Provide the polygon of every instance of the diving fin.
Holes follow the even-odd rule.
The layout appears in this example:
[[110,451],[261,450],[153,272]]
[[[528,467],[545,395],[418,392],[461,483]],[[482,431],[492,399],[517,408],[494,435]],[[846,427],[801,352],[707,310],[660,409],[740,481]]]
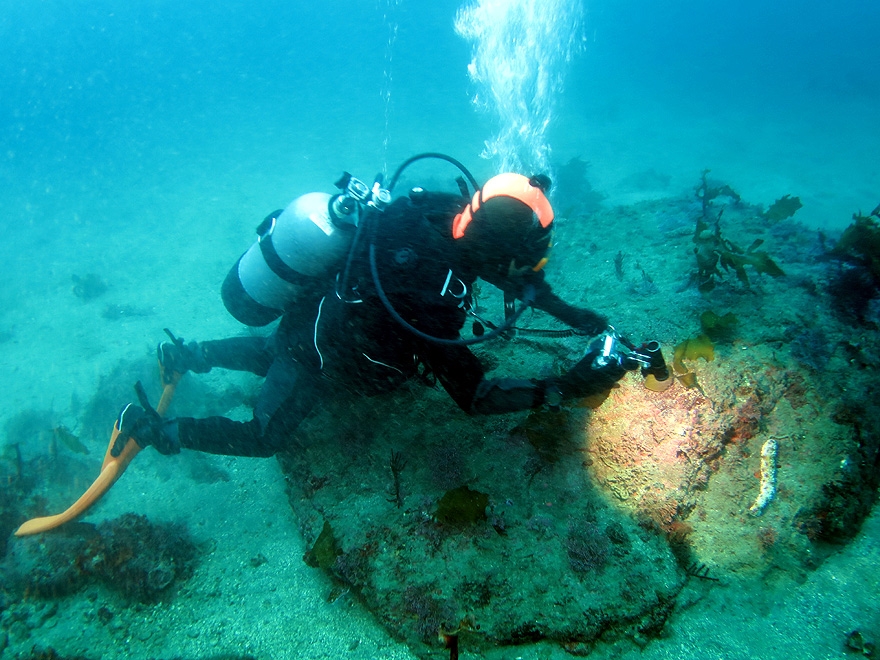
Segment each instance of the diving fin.
[[[41,533],[58,527],[80,516],[95,504],[112,486],[124,472],[130,463],[142,449],[132,438],[128,439],[121,453],[115,457],[110,454],[120,433],[117,420],[104,459],[100,474],[82,496],[64,512],[50,516],[34,518],[23,523],[13,534],[19,537]],[[172,399],[180,374],[173,372],[171,380],[165,386],[156,410],[159,415],[164,415]]]

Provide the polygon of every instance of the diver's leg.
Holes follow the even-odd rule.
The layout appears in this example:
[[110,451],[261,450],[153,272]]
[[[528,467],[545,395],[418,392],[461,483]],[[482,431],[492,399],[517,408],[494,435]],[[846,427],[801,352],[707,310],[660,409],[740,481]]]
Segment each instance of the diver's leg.
[[235,337],[225,339],[199,342],[198,347],[205,364],[210,368],[217,367],[230,370],[251,372],[259,376],[266,376],[273,361],[274,355],[274,339],[265,337]]
[[309,413],[318,399],[324,381],[289,358],[285,357],[274,361],[268,371],[267,378],[261,390],[252,420],[248,422],[238,422],[222,417],[212,417],[203,419],[181,418],[177,419],[177,428],[181,447],[216,454],[259,457],[268,457],[286,448],[291,434]]

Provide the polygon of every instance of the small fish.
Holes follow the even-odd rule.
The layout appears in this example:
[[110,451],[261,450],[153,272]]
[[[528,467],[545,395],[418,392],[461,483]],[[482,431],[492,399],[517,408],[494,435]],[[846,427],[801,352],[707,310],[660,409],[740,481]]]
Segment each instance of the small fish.
[[63,425],[53,428],[53,435],[55,439],[63,444],[70,450],[76,453],[85,454],[89,454],[89,449],[81,442],[79,438]]

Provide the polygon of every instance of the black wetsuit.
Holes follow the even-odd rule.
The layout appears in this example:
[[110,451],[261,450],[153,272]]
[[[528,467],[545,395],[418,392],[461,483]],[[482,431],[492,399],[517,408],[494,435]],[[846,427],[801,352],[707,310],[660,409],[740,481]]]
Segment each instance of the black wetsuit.
[[[456,340],[465,322],[476,272],[468,264],[459,262],[451,231],[452,219],[467,201],[457,196],[425,194],[413,199],[401,197],[370,223],[356,249],[346,289],[337,293],[337,282],[316,283],[315,291],[285,314],[271,338],[236,338],[200,343],[208,366],[248,371],[266,377],[251,421],[243,423],[220,417],[202,419],[178,418],[180,446],[213,453],[247,456],[270,456],[285,447],[291,433],[319,401],[341,387],[365,396],[393,389],[422,370],[432,373],[459,406],[468,413],[487,414],[527,409],[544,403],[545,382],[519,379],[484,379],[484,368],[467,346],[436,343],[417,336],[394,320],[379,299],[370,269],[369,254],[371,245],[380,283],[394,309],[412,326],[434,337]],[[605,330],[606,319],[589,310],[569,306],[552,293],[542,273],[530,273],[527,282],[535,288],[535,305],[568,324],[592,334]]]

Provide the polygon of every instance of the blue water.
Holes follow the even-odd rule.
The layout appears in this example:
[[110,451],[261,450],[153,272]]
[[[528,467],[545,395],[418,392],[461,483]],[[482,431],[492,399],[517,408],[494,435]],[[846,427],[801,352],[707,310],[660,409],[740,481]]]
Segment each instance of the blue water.
[[[302,167],[301,156],[321,157],[345,167],[386,168],[419,149],[448,149],[486,175],[494,164],[475,162],[484,141],[502,129],[490,114],[478,112],[470,100],[478,91],[466,75],[471,46],[452,30],[459,1],[429,3],[383,0],[368,3],[226,2],[215,5],[199,2],[6,2],[0,22],[0,122],[4,142],[0,162],[6,185],[7,220],[22,221],[20,206],[26,201],[38,217],[75,203],[79,193],[106,196],[108,181],[122,182],[129,191],[153,186],[161,196],[198,195],[187,174],[196,167],[220,182],[235,162],[236,180],[257,180],[278,191],[326,185],[327,177]],[[567,67],[564,93],[557,99],[546,143],[559,161],[578,155],[596,164],[595,179],[613,189],[616,171],[632,169],[632,161],[645,161],[682,179],[698,175],[690,167],[730,168],[746,188],[781,166],[787,194],[843,197],[833,210],[844,223],[856,205],[871,205],[879,180],[871,155],[878,141],[872,115],[880,97],[880,60],[874,42],[880,11],[870,0],[834,5],[823,2],[793,3],[649,2],[598,0],[586,3],[582,49]],[[730,151],[754,151],[752,163],[739,163]],[[804,162],[808,157],[829,159],[824,165]]]

